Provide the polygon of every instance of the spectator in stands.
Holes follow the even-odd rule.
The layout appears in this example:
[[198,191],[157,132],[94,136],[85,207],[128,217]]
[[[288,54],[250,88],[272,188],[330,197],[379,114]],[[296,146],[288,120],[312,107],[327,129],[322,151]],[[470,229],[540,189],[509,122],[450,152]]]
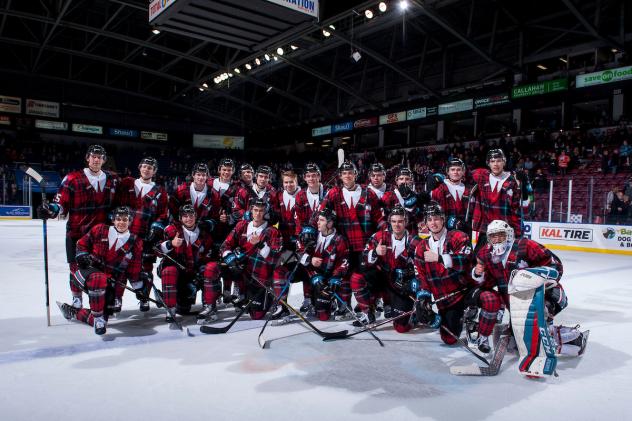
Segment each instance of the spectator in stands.
[[620,166],[623,167],[630,167],[630,161],[632,154],[632,145],[630,145],[628,140],[624,139],[622,144],[619,148],[620,162]]
[[570,163],[570,156],[566,155],[565,151],[563,150],[562,150],[557,158],[557,163],[560,174],[561,175],[566,175],[567,173],[568,167]]
[[620,225],[626,223],[628,212],[630,205],[628,196],[626,203],[624,192],[620,190],[618,190],[612,201],[611,205],[610,216],[610,223]]
[[632,177],[630,177],[627,181],[624,187],[624,195],[625,195],[632,198]]
[[535,165],[536,164],[532,161],[530,156],[527,156],[525,159],[523,167],[524,167],[524,169],[528,171],[530,176],[531,176]]
[[616,174],[617,170],[617,163],[614,162],[611,155],[607,149],[603,149],[601,156],[601,170],[604,175],[609,173]]
[[533,181],[532,185],[535,192],[539,194],[546,193],[549,186],[549,182],[547,177],[541,168],[538,168],[534,177],[533,176]]

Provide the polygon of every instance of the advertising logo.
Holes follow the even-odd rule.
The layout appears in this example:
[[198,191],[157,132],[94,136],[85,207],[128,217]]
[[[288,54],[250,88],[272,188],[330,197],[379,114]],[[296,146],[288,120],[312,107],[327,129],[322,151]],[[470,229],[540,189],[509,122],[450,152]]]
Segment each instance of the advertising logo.
[[548,227],[544,226],[540,227],[539,238],[541,239],[567,241],[592,242],[593,238],[592,229],[571,228],[559,227]]

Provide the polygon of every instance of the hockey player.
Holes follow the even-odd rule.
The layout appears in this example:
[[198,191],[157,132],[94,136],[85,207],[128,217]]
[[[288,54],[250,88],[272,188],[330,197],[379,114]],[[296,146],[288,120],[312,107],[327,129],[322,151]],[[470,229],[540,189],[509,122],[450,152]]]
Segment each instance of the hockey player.
[[[155,158],[145,157],[139,163],[139,178],[127,177],[122,179],[118,187],[116,201],[118,205],[126,206],[130,208],[133,216],[130,225],[130,231],[143,240],[142,271],[140,275],[147,291],[151,291],[153,280],[153,265],[156,261],[156,255],[153,249],[156,243],[162,240],[164,229],[168,222],[168,196],[166,190],[161,186],[152,181],[158,170],[158,164]],[[125,287],[117,284],[115,307],[119,312]],[[149,300],[140,300],[140,311],[149,311]]]
[[[559,258],[541,244],[527,238],[515,239],[512,227],[506,221],[494,220],[487,227],[487,244],[481,248],[477,255],[477,264],[472,270],[472,277],[477,284],[484,288],[497,287],[505,303],[510,306],[512,325],[521,356],[520,370],[528,374],[552,374],[555,366],[555,353],[576,354],[583,350],[583,334],[576,328],[553,328],[553,317],[567,306],[567,298],[563,288],[559,282],[563,272],[563,267]],[[529,329],[530,335],[524,335],[525,328]],[[509,291],[512,295],[509,301]]]
[[179,209],[186,204],[191,204],[196,212],[196,220],[198,225],[203,226],[205,230],[212,231],[217,224],[217,220],[213,219],[213,203],[217,203],[220,201],[218,192],[211,187],[208,182],[209,174],[209,170],[206,163],[198,163],[193,166],[191,174],[193,181],[189,183],[185,182],[178,186],[175,193],[169,197],[169,209],[172,223],[180,224]]
[[209,184],[217,194],[212,194],[211,218],[218,222],[213,232],[213,236],[218,247],[222,243],[230,231],[231,227],[230,215],[232,211],[232,204],[236,193],[239,187],[239,183],[234,183],[232,177],[233,177],[235,165],[233,159],[225,158],[220,161],[218,168],[218,175],[216,178],[209,180]]
[[252,218],[248,210],[252,200],[261,199],[268,203],[268,207],[266,211],[265,217],[267,221],[273,224],[277,222],[275,212],[277,208],[277,195],[276,190],[270,185],[270,176],[272,171],[270,167],[264,165],[260,165],[257,170],[254,176],[254,183],[250,186],[244,185],[238,189],[235,195],[233,203],[232,212],[233,220],[236,222],[244,219],[248,221]]
[[384,195],[382,199],[385,215],[387,215],[397,206],[403,207],[407,212],[407,218],[408,224],[406,228],[411,233],[415,232],[418,219],[422,216],[423,205],[429,201],[428,194],[424,192],[417,194],[414,190],[414,173],[407,167],[400,167],[397,172],[395,178],[395,189],[387,191]]
[[[328,208],[334,211],[337,216],[336,228],[338,232],[346,237],[350,246],[349,259],[350,269],[354,270],[360,266],[362,259],[362,252],[369,237],[384,224],[378,198],[372,190],[356,184],[357,170],[356,166],[350,161],[344,161],[339,170],[339,175],[343,186],[334,186],[327,193],[320,206],[321,210]],[[344,277],[340,292],[350,299],[351,295],[351,290],[349,277]],[[338,309],[336,317],[344,319],[344,310]]]
[[[435,202],[429,202],[424,211],[426,224],[430,232],[430,237],[420,240],[415,251],[414,262],[417,278],[410,289],[415,290],[417,299],[422,302],[430,299],[431,295],[437,300],[468,287],[468,276],[471,266],[471,247],[469,237],[464,232],[456,230],[448,231],[445,225],[445,214],[440,206]],[[440,333],[443,342],[450,345],[456,343],[456,339],[447,332],[451,332],[458,337],[462,330],[462,320],[464,309],[464,293],[457,293],[451,297],[438,302],[437,306],[439,311],[440,323],[443,327]],[[430,320],[430,324],[439,327],[439,320]]]
[[[344,300],[348,301],[351,291],[344,291],[341,287],[349,269],[348,258],[349,247],[345,237],[338,233],[335,228],[336,220],[336,212],[326,208],[317,213],[318,236],[309,243],[299,242],[300,263],[306,270],[311,289],[315,312],[319,320],[325,321],[330,319],[333,308],[333,304],[336,300],[333,294],[337,294]],[[276,285],[279,290],[280,285]]]
[[222,272],[222,276],[230,278],[238,287],[239,291],[245,291],[245,298],[251,301],[249,311],[251,319],[260,319],[264,317],[273,299],[266,292],[266,287],[272,287],[273,271],[281,250],[282,240],[278,230],[264,219],[269,205],[264,198],[255,198],[251,204],[249,212],[252,217],[250,221],[244,220],[240,221],[229,234],[219,250],[226,268]]
[[[396,316],[412,309],[413,303],[409,297],[401,294],[400,288],[395,289],[396,277],[412,278],[412,276],[406,276],[414,273],[412,266],[415,247],[418,240],[406,230],[408,214],[402,206],[395,206],[388,217],[389,228],[380,230],[373,234],[368,241],[363,253],[363,264],[351,274],[351,286],[361,311],[359,318],[363,325],[375,323],[376,298],[382,297],[385,303],[385,318],[394,316],[388,309],[393,305]],[[399,333],[409,330],[409,320],[397,319],[394,326]],[[357,320],[353,325],[360,326]]]
[[298,178],[296,173],[292,170],[287,170],[282,172],[281,177],[283,185],[283,190],[277,194],[277,198],[275,202],[278,203],[279,229],[283,238],[283,249],[292,251],[296,249],[296,242],[297,238],[296,233],[296,196],[302,190],[298,185]]
[[472,220],[473,239],[477,242],[476,251],[486,244],[485,236],[488,224],[493,220],[505,220],[511,225],[517,238],[522,235],[521,220],[520,216],[521,196],[520,187],[516,179],[510,172],[504,171],[506,160],[504,153],[501,149],[493,149],[488,152],[486,161],[489,169],[477,169],[472,172],[472,177],[475,185],[472,189],[472,198],[474,202]]
[[371,165],[368,172],[369,182],[367,188],[374,192],[380,201],[388,190],[388,186],[385,182],[386,174],[386,170],[382,163],[376,162]]
[[[159,272],[162,282],[164,303],[167,307],[181,314],[188,314],[196,299],[197,290],[202,289],[202,299],[203,307],[197,318],[202,322],[216,320],[217,316],[216,302],[220,295],[219,272],[217,265],[211,262],[213,240],[209,232],[199,227],[195,208],[190,204],[185,204],[179,209],[178,214],[180,220],[178,224],[172,223],[165,230],[165,241],[161,243],[160,248],[165,255],[161,261]],[[166,322],[173,322],[171,316],[167,316]]]
[[59,215],[68,215],[68,219],[66,231],[66,254],[70,269],[70,287],[72,294],[72,306],[76,308],[82,308],[82,291],[74,284],[72,275],[78,268],[75,258],[77,241],[98,224],[108,222],[109,213],[114,205],[116,191],[119,180],[118,176],[110,171],[102,170],[102,166],[107,160],[106,150],[101,145],[91,145],[88,149],[85,156],[87,167],[81,170],[72,172],[65,176],[53,203],[43,203],[38,211],[41,218],[55,218]]
[[113,226],[98,224],[94,227],[78,241],[76,248],[76,260],[78,267],[73,279],[76,289],[87,292],[89,299],[90,309],[73,306],[61,303],[60,308],[65,318],[69,320],[75,319],[93,326],[97,335],[103,335],[106,331],[107,317],[111,314],[111,308],[105,307],[112,305],[114,294],[115,282],[125,283],[129,280],[136,291],[139,299],[147,296],[147,291],[139,277],[141,269],[142,245],[142,240],[134,234],[129,231],[132,213],[128,207],[117,207],[113,213]]
[[445,212],[448,229],[457,229],[467,231],[464,224],[469,198],[470,192],[463,182],[466,169],[464,162],[458,158],[451,158],[446,165],[446,177],[431,193],[432,200],[436,201],[442,208]]

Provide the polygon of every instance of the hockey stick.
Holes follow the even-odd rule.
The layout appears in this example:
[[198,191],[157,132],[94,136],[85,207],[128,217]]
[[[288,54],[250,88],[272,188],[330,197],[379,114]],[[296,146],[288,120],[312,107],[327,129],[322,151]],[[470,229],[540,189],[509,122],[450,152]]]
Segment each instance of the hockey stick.
[[249,308],[253,300],[249,300],[241,309],[231,322],[226,325],[227,326],[220,327],[204,325],[200,326],[200,332],[207,334],[220,334],[227,333],[230,329],[243,315]]
[[474,184],[474,185],[470,191],[469,199],[468,201],[468,205],[466,209],[465,222],[469,222],[469,216],[470,212],[471,204],[474,198],[474,194],[477,192],[478,188],[478,184]]
[[[152,282],[152,288],[154,289],[154,293],[157,299],[152,299],[148,294],[142,297],[146,300],[152,302],[159,308],[164,308],[167,312],[170,317],[174,320],[173,323],[178,329],[189,336],[193,336],[190,332],[188,328],[184,328],[176,319],[176,315],[174,311],[169,308],[165,303],[161,293]],[[118,285],[122,286],[127,290],[136,293],[136,291],[125,283],[118,281],[113,278],[108,278],[108,281],[112,282]]]
[[[335,292],[333,292],[334,297],[341,303],[345,310],[346,311],[350,313],[358,323],[362,326],[363,324],[357,315],[350,309],[349,308],[346,302]],[[371,328],[370,328],[366,331],[371,334],[376,341],[380,344],[380,346],[384,347],[384,343],[376,336]]]
[[334,181],[338,174],[337,175],[337,170],[341,167],[344,162],[345,158],[345,154],[343,149],[341,148],[340,147],[337,151],[337,165],[336,170],[334,173],[327,182],[322,185],[327,186],[328,186]]
[[[47,219],[42,217],[43,239],[44,269],[45,281],[45,285],[47,320],[47,326],[50,327],[51,325],[50,319],[49,288],[48,260],[47,239]],[[31,167],[26,170],[26,174],[39,184],[42,198],[42,206],[46,205],[47,202],[45,190],[45,184],[43,178],[44,177]]]
[[163,252],[157,246],[153,246],[153,251],[157,253],[160,257],[166,258],[173,263],[178,267],[178,269],[185,271],[186,269],[184,265],[183,265],[167,254]]
[[[271,305],[267,315],[266,320],[258,336],[258,340],[259,346],[263,349],[268,349],[270,342],[264,339],[262,335],[265,329],[270,321],[272,317],[272,311],[269,311],[273,309],[278,305],[279,301],[285,292],[288,288],[290,284],[290,277],[292,277],[295,272],[295,268],[288,277],[288,281],[278,296],[276,297]],[[298,261],[296,267],[294,268],[298,267]]]
[[488,366],[490,366],[490,362],[488,360],[472,350],[469,346],[467,342],[465,342],[462,340],[457,336],[448,328],[444,325],[443,324],[439,326],[442,329],[449,335],[454,339],[456,340],[456,343],[469,352],[478,359],[485,363]]

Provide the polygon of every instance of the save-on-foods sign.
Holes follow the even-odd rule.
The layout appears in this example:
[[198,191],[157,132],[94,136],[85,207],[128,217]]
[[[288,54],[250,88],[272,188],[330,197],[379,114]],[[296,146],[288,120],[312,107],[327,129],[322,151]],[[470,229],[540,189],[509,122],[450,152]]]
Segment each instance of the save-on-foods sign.
[[568,90],[568,80],[564,78],[518,86],[512,88],[512,98],[519,98],[539,95]]
[[628,66],[619,68],[579,75],[576,76],[576,87],[578,88],[603,84],[617,82],[629,79],[632,79],[632,66]]
[[401,122],[406,120],[406,111],[402,111],[402,112],[393,113],[382,115],[379,118],[379,123],[380,125],[396,123]]

